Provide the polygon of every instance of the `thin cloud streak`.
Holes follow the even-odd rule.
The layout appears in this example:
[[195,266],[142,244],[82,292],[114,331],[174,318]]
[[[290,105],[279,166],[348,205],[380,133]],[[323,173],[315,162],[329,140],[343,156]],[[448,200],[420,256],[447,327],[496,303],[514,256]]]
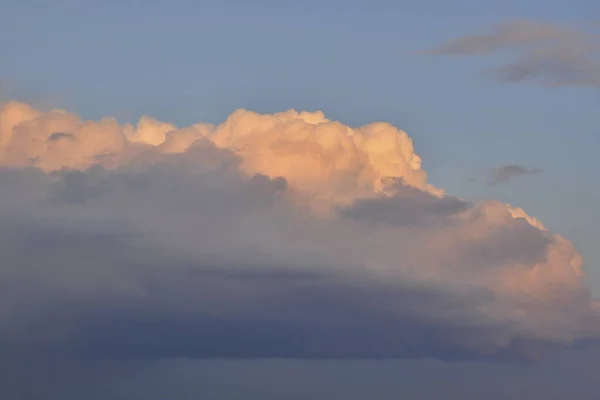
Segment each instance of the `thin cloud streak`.
[[451,40],[427,52],[432,55],[467,56],[483,55],[512,49],[517,55],[516,60],[505,65],[485,71],[487,75],[504,82],[516,82],[531,81],[548,86],[584,86],[600,88],[600,36],[594,33],[581,31],[552,24],[526,20],[504,22],[493,28],[487,33],[470,35]]
[[512,164],[510,165],[506,165],[494,168],[490,172],[490,176],[488,177],[487,184],[490,185],[496,185],[506,183],[516,178],[525,175],[539,174],[541,170],[534,168],[529,168],[516,164]]

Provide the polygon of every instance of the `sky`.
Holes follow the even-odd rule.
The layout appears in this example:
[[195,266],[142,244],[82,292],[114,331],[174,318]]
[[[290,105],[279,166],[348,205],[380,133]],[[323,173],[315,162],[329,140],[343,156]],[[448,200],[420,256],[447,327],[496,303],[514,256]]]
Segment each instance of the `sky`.
[[[2,386],[12,397],[39,398],[130,398],[131,393],[157,396],[163,389],[185,400],[206,386],[212,398],[269,398],[265,387],[273,387],[272,398],[398,398],[440,398],[439,386],[446,397],[527,398],[538,396],[595,398],[600,388],[589,373],[598,362],[600,276],[598,159],[600,86],[600,4],[596,1],[383,1],[359,2],[319,1],[36,1],[0,2],[0,166],[3,280],[0,344],[9,349],[0,361],[11,372]],[[55,358],[66,360],[50,383],[45,365]],[[211,358],[234,358],[242,361],[216,361]],[[38,360],[39,369],[22,360]]]

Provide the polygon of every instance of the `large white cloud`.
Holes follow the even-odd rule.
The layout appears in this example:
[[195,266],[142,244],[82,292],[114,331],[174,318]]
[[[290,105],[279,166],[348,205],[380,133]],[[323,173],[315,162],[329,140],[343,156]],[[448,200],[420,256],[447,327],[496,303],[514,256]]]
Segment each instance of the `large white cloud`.
[[12,101],[0,110],[0,230],[3,259],[0,268],[0,341],[18,355],[25,351],[83,355],[229,357],[368,357],[433,356],[443,358],[471,358],[534,357],[549,348],[594,339],[600,334],[599,309],[585,287],[581,258],[568,240],[554,234],[522,210],[494,201],[472,203],[446,194],[429,184],[408,135],[385,122],[355,129],[325,118],[324,114],[289,111],[268,116],[238,109],[221,125],[197,124],[183,129],[145,117],[136,127],[118,124],[113,118],[92,122],[63,111],[42,112]]

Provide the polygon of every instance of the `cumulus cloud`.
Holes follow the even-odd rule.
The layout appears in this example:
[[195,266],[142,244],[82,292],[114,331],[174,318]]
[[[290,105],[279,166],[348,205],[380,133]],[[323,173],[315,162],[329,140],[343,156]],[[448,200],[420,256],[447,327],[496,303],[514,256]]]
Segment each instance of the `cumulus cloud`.
[[494,185],[506,183],[513,179],[523,175],[527,175],[536,174],[542,171],[538,169],[533,168],[529,168],[516,164],[512,164],[510,165],[505,165],[493,168],[490,172],[487,182],[490,185]]
[[66,111],[41,112],[24,104],[12,102],[0,109],[0,243],[3,259],[0,268],[0,341],[6,357],[50,356],[94,358],[244,357],[341,358],[437,357],[443,359],[533,359],[550,349],[597,338],[600,333],[598,308],[584,284],[581,258],[568,240],[550,231],[522,210],[496,201],[473,203],[447,194],[429,184],[408,134],[382,122],[354,128],[327,119],[323,114],[291,111],[266,116],[239,109],[220,125],[198,124],[182,128],[146,117],[136,126],[118,124],[113,118],[87,122]]
[[596,33],[580,31],[547,23],[525,20],[503,22],[486,33],[461,37],[445,43],[430,51],[431,54],[446,55],[478,55],[506,50],[516,50],[518,55],[516,61],[488,72],[505,82],[514,82],[531,80],[546,85],[559,85],[600,87],[600,37]]

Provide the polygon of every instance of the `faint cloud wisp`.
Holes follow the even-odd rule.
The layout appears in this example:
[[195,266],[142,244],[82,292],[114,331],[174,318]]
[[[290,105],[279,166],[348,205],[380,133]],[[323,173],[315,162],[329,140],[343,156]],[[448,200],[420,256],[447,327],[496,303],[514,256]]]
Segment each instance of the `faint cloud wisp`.
[[514,82],[531,81],[548,86],[584,86],[600,88],[600,35],[593,33],[536,21],[524,20],[502,22],[487,33],[463,36],[445,43],[427,52],[428,54],[461,56],[487,54],[507,50],[516,50],[517,60],[485,72],[504,82]]
[[527,168],[523,166],[516,164],[510,165],[505,165],[494,168],[491,170],[487,181],[487,185],[494,185],[506,183],[513,179],[523,175],[527,175],[536,174],[541,172],[541,170],[534,168]]

